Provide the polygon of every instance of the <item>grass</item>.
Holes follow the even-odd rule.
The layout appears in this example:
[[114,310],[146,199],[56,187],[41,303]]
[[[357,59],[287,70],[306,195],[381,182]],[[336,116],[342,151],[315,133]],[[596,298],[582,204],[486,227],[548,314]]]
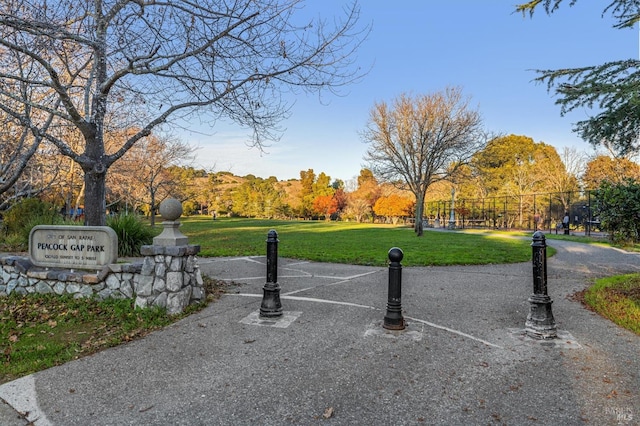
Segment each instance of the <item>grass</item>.
[[597,280],[595,284],[584,292],[584,302],[594,311],[640,336],[640,274],[625,275],[610,277]]
[[0,384],[53,366],[58,365],[143,336],[153,331],[166,326],[202,308],[221,294],[225,284],[211,279],[204,279],[208,296],[207,301],[190,307],[183,314],[170,316],[162,309],[134,309],[133,300],[123,300],[109,299],[102,301],[91,299],[75,299],[69,296],[29,294],[25,296],[14,294],[0,298]]
[[[557,234],[554,232],[550,232],[548,230],[542,230],[547,240],[564,240],[581,243],[607,246],[611,246],[623,249],[627,251],[636,252],[640,252],[640,243],[622,245],[612,243],[605,235],[601,234],[589,236],[572,234],[570,235],[565,235],[561,232]],[[533,231],[505,230],[483,229],[465,229],[464,233],[482,234],[505,235],[528,237],[532,237]]]
[[188,236],[191,244],[201,245],[201,255],[211,257],[264,255],[266,251],[266,239],[269,229],[275,229],[278,233],[278,256],[324,262],[382,266],[386,264],[388,251],[393,247],[400,247],[404,253],[403,266],[415,266],[513,263],[530,261],[531,255],[530,238],[516,238],[512,235],[501,235],[485,234],[471,235],[467,233],[426,231],[421,238],[416,237],[412,229],[402,226],[340,222],[296,221],[277,221],[242,219],[223,219],[214,221],[206,217],[190,217],[181,219],[181,231]]

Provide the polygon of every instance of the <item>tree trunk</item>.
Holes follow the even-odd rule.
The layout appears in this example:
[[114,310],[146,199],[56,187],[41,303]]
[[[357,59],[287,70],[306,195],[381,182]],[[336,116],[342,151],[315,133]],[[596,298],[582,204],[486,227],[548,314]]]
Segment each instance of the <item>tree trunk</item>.
[[[90,170],[85,170],[85,225],[92,226],[106,226],[106,168],[102,167],[94,167]],[[101,166],[100,162],[97,166]]]
[[423,235],[423,228],[422,221],[423,217],[424,201],[424,196],[425,195],[421,194],[416,195],[415,218],[414,230],[418,237]]

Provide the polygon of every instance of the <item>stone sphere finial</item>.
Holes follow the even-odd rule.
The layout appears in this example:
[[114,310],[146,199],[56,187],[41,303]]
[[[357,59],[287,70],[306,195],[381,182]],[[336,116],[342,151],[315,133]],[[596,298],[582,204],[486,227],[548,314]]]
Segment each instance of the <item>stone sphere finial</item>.
[[167,221],[174,221],[178,219],[182,214],[183,210],[182,205],[177,199],[173,198],[167,198],[161,202],[159,208],[159,212],[162,218]]

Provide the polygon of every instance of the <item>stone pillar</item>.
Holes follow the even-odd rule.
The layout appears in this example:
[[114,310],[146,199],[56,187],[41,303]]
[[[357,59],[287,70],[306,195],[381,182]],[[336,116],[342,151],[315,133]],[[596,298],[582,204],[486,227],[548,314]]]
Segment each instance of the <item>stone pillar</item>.
[[455,209],[455,188],[451,188],[451,201],[450,216],[448,225],[448,229],[454,229],[456,228]]
[[182,205],[178,200],[170,198],[163,201],[160,205],[160,213],[163,219],[164,228],[161,234],[153,239],[153,245],[141,246],[141,253],[144,257],[141,272],[134,283],[136,296],[136,307],[144,308],[155,306],[166,308],[169,314],[179,314],[190,304],[202,301],[205,296],[204,285],[201,273],[197,263],[196,255],[200,250],[200,245],[188,245],[188,238],[180,232],[178,219],[182,213]]

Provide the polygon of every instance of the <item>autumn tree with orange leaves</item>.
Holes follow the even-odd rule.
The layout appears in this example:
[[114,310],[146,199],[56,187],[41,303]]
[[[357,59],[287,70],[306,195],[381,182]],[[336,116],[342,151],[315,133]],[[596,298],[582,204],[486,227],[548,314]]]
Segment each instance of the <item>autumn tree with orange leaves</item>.
[[414,207],[414,201],[406,197],[400,196],[396,194],[390,194],[392,195],[379,197],[373,208],[374,213],[378,216],[383,216],[389,218],[393,224],[397,223],[400,217],[405,217],[411,215]]
[[320,195],[315,198],[313,202],[313,211],[319,216],[324,216],[325,220],[330,220],[332,214],[336,213],[338,210],[338,203],[336,199],[333,195]]

